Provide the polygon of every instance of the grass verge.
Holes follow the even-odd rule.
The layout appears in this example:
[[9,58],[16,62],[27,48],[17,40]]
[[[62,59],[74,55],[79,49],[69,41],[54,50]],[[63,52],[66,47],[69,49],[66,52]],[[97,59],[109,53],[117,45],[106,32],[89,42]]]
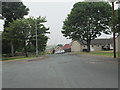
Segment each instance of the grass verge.
[[[84,54],[91,55],[102,56],[113,57],[114,56],[113,51],[92,51],[90,52],[77,52],[77,54]],[[118,58],[118,53],[116,54],[117,56]]]
[[36,57],[34,56],[27,57],[23,56],[17,56],[15,57],[2,57],[2,61],[9,61],[14,60],[18,60],[31,59]]

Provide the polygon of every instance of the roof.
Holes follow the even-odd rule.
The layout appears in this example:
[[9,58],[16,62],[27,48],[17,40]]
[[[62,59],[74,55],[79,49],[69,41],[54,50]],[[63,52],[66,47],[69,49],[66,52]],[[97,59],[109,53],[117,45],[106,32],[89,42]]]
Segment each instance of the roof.
[[71,45],[69,44],[65,44],[63,47],[63,49],[67,49],[71,48]]
[[[104,45],[109,44],[113,44],[113,39],[111,38],[109,39],[95,39],[91,41],[91,45],[100,44]],[[78,41],[80,44],[83,44],[82,42]],[[85,45],[87,43],[85,42],[84,42]]]
[[63,48],[63,46],[57,46],[53,49],[58,50],[62,50]]
[[112,44],[113,43],[113,39],[95,39],[91,41],[92,46],[93,45],[96,44],[103,44],[101,45]]

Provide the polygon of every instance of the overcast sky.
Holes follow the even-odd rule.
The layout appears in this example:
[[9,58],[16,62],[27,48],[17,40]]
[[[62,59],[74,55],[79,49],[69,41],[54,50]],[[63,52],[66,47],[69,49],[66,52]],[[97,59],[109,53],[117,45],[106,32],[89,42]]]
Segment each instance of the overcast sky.
[[[40,0],[38,3],[38,0],[34,0],[34,1],[32,0],[28,2],[26,1],[28,0],[22,0],[25,5],[30,9],[29,14],[29,15],[25,17],[34,16],[34,17],[43,16],[43,17],[46,16],[47,21],[46,26],[49,27],[50,27],[50,35],[48,35],[50,39],[49,38],[48,45],[52,45],[63,44],[70,43],[71,41],[72,40],[68,40],[64,37],[63,36],[61,32],[63,24],[63,22],[67,16],[67,14],[69,14],[74,4],[80,0],[68,0],[70,1],[66,0],[67,1],[60,0],[62,1],[58,0],[58,2],[55,2],[55,0],[51,0],[51,2],[48,2],[48,0],[46,0],[43,2],[42,2],[43,0]],[[103,35],[99,38],[103,37],[101,38],[112,37],[107,35]],[[0,21],[0,29],[1,31],[3,27],[1,25],[3,22]]]
[[70,11],[74,3],[72,2],[24,2],[25,5],[30,8],[29,16],[33,16],[37,17],[40,16],[44,16],[42,17],[46,16],[47,21],[46,26],[49,27],[50,27],[50,35],[48,35],[50,39],[49,38],[48,44],[50,45],[61,44],[70,43],[70,40],[68,40],[65,38],[63,36],[61,32],[63,24],[64,19],[68,16],[67,15]]

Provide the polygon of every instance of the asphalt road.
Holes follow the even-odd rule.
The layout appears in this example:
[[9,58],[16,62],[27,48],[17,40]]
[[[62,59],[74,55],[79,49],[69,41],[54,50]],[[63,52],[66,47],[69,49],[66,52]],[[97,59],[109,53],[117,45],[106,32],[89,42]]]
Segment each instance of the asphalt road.
[[30,61],[25,60],[21,61],[14,62],[14,61],[3,63],[2,68],[2,87],[5,88],[118,88],[118,65],[115,61],[110,58],[100,57],[93,56],[79,55],[49,55],[49,58],[44,59],[40,60]]

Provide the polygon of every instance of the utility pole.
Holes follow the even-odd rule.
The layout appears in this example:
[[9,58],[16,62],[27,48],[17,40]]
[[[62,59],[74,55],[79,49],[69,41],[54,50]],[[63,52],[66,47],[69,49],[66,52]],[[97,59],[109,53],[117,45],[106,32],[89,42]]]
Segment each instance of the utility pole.
[[38,40],[37,35],[38,37],[37,32],[37,22],[35,18],[35,25],[36,37],[36,57],[38,57]]
[[115,26],[114,21],[115,23],[114,19],[115,19],[114,6],[114,2],[112,2],[112,18],[113,26],[112,27],[113,31],[113,35],[114,47],[114,58],[116,58],[116,44],[115,31]]
[[109,0],[112,4],[112,25],[113,37],[114,50],[114,58],[116,58],[116,44],[115,31],[115,19],[114,6],[114,2],[117,0]]

